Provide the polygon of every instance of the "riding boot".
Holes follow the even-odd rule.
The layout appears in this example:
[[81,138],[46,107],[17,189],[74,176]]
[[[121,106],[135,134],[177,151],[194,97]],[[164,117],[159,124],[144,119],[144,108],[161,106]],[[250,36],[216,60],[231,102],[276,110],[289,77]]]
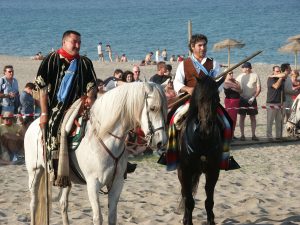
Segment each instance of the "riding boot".
[[135,164],[130,163],[129,161],[127,164],[127,173],[133,173],[135,170],[137,166],[137,164],[133,163]]
[[127,162],[127,168],[124,174],[124,179],[127,179],[127,174],[129,173],[133,173],[135,170],[137,166],[137,164],[133,163],[135,164],[133,164],[129,162]]
[[239,169],[240,167],[238,163],[237,163],[233,157],[234,156],[230,156],[228,158],[224,158],[221,160],[220,169],[222,170],[226,170],[224,171]]

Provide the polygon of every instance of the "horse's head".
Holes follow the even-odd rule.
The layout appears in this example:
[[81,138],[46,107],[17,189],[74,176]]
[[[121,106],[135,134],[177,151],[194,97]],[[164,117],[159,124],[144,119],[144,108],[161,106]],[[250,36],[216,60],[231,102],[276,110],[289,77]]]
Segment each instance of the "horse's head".
[[197,116],[199,123],[200,133],[207,134],[211,133],[213,128],[216,123],[217,115],[217,108],[220,101],[218,89],[218,84],[215,80],[208,76],[205,76],[200,79],[197,79],[197,84],[194,90],[193,94],[191,98],[189,111],[188,116],[193,117]]
[[144,102],[144,106],[142,111],[140,123],[141,127],[145,134],[148,141],[148,144],[155,148],[160,148],[167,144],[167,140],[166,129],[165,124],[167,113],[167,103],[166,98],[164,92],[160,86],[156,84],[152,83],[145,83]]
[[298,136],[299,138],[300,134],[299,132],[300,126],[300,95],[298,95],[298,96],[295,100],[290,110],[291,110],[291,114],[287,122],[286,127],[287,133],[291,136]]

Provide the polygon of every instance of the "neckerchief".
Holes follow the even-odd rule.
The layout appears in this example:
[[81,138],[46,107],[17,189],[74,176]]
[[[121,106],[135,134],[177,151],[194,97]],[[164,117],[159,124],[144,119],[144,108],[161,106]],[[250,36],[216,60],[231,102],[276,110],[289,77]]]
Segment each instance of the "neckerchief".
[[197,70],[198,75],[200,72],[201,71],[203,71],[205,75],[210,76],[212,76],[212,73],[209,73],[205,67],[197,60],[193,54],[192,54],[191,58],[196,70]]
[[57,53],[64,57],[65,58],[70,62],[74,59],[78,59],[79,58],[79,54],[75,55],[72,55],[67,52],[62,48],[61,48],[57,50]]
[[59,102],[63,102],[65,101],[68,94],[72,85],[72,80],[73,82],[74,77],[77,67],[77,59],[73,59],[70,64],[69,68],[68,69],[65,73],[65,76],[64,76],[58,91],[57,95],[57,99]]

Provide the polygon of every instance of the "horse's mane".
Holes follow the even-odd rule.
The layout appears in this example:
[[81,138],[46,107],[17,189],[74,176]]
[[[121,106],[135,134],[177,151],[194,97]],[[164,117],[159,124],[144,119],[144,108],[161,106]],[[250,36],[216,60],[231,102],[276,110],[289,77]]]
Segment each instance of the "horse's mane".
[[[191,98],[189,110],[187,115],[187,119],[189,120],[196,116],[197,116],[200,121],[205,122],[210,121],[215,114],[217,112],[214,109],[220,100],[218,90],[218,86],[214,79],[208,76],[204,76],[199,79],[197,79],[197,84],[195,88]],[[201,124],[204,125],[204,123]]]
[[[156,106],[161,107],[166,105],[166,101],[165,96],[161,91],[156,84],[153,83],[135,82],[124,84],[107,92],[100,97],[97,98],[94,104],[91,109],[91,118],[92,124],[97,132],[97,135],[102,138],[110,132],[118,125],[121,123],[123,125],[128,124],[132,128],[136,127],[140,122],[141,115],[145,102],[145,93],[153,95],[155,102]],[[166,115],[166,107],[163,107],[164,115]]]

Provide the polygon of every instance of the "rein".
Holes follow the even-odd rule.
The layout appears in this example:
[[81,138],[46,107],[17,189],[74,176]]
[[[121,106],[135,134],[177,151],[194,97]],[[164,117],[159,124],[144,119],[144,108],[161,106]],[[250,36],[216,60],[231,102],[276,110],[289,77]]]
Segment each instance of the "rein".
[[[96,135],[95,135],[98,139],[100,143],[104,148],[109,155],[113,158],[115,166],[114,167],[113,177],[111,183],[111,185],[109,186],[107,186],[107,191],[100,190],[100,192],[104,194],[108,194],[110,191],[113,183],[115,179],[116,174],[118,166],[118,163],[120,159],[123,155],[125,151],[125,147],[123,150],[120,154],[120,155],[116,157],[108,148],[105,144],[101,138]],[[122,140],[121,138],[110,133],[110,135],[119,139]],[[94,128],[94,132],[96,131]]]

